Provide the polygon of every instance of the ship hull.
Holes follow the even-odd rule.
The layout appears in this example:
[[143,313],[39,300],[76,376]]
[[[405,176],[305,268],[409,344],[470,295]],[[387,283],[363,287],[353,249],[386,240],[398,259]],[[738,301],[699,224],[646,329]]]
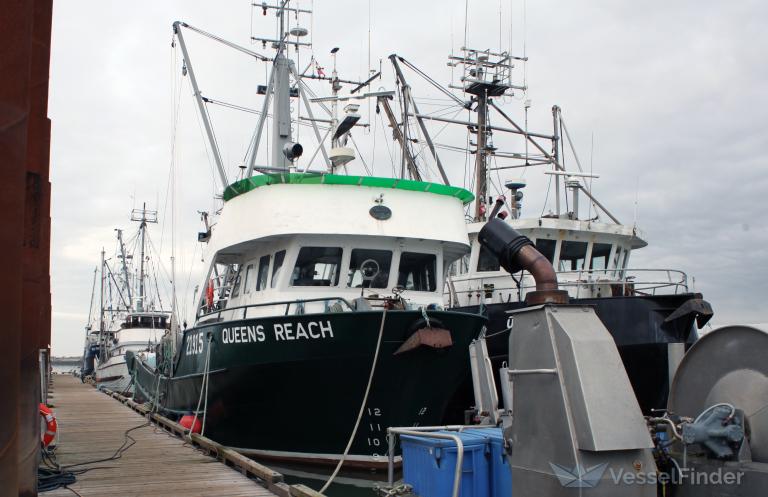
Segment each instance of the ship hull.
[[[200,400],[209,336],[211,343],[205,435],[226,446],[263,457],[310,462],[335,462],[343,453],[352,432],[364,397],[383,319],[383,333],[375,372],[361,422],[347,458],[350,465],[374,467],[386,464],[386,428],[392,426],[431,425],[441,421],[448,402],[468,376],[467,346],[478,334],[486,320],[482,316],[457,312],[429,311],[429,325],[418,311],[372,311],[253,319],[203,325],[186,331],[172,377],[156,376],[153,368],[141,361],[132,360],[131,365],[137,387],[137,396],[153,399],[158,392],[160,408],[168,414],[176,416],[194,412]],[[402,353],[396,353],[412,334],[428,326],[449,330],[452,345],[441,349],[423,345]]]
[[99,364],[96,370],[96,386],[100,389],[108,389],[115,392],[129,395],[133,392],[130,383],[131,378],[127,367],[124,355],[110,357],[106,362]]
[[[644,413],[650,413],[652,409],[664,409],[668,395],[669,379],[668,345],[672,343],[683,343],[686,348],[698,339],[697,326],[697,314],[693,312],[684,313],[675,319],[667,320],[682,306],[693,300],[701,301],[701,294],[690,294],[589,298],[575,298],[570,300],[570,305],[588,305],[594,307],[596,313],[615,340],[640,406]],[[508,358],[510,317],[509,312],[525,307],[525,302],[511,302],[486,305],[484,312],[488,315],[487,336],[487,345],[499,386],[498,370]],[[464,384],[456,401],[460,405],[472,401],[471,384]],[[479,305],[454,308],[464,312],[481,312]],[[460,422],[460,415],[454,410],[448,422]],[[704,308],[710,306],[704,302]],[[707,316],[700,323],[706,322]]]

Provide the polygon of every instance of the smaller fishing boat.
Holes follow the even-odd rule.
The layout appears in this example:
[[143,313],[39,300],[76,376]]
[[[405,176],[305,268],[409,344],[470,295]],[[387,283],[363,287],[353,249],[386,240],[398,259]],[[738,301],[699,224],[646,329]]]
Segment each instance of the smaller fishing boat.
[[[136,236],[131,238],[139,255],[138,268],[136,268],[134,254],[126,249],[121,230],[117,230],[119,271],[113,271],[102,250],[99,330],[88,332],[86,350],[86,363],[93,364],[93,356],[96,356],[95,378],[97,387],[107,389],[129,395],[133,394],[133,386],[126,364],[125,354],[129,351],[152,364],[155,360],[155,349],[169,328],[169,313],[156,308],[160,302],[159,289],[155,278],[147,268],[147,263],[152,260],[147,247],[147,224],[157,222],[157,211],[146,210],[146,203],[142,208],[133,210],[131,220],[140,223]],[[153,296],[149,296],[153,284],[156,292]],[[111,299],[116,296],[116,301],[112,304]],[[133,274],[138,269],[138,275]]]

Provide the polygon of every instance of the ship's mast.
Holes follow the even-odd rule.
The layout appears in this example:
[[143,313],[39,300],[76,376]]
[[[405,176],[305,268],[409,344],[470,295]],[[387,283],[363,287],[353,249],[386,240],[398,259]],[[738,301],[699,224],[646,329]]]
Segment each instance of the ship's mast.
[[86,325],[86,333],[90,332],[91,328],[91,325],[93,306],[95,295],[96,279],[98,271],[98,268],[94,268],[94,271],[92,285],[92,290],[90,302],[89,309],[88,319]]
[[475,157],[476,159],[475,172],[476,176],[475,181],[476,186],[475,191],[476,200],[475,207],[475,219],[479,221],[485,221],[486,217],[487,187],[487,175],[488,177],[486,148],[488,131],[487,126],[488,98],[486,90],[482,90],[476,95],[477,101],[477,141]]
[[128,298],[128,304],[129,308],[131,307],[133,302],[131,285],[130,285],[127,265],[125,248],[124,243],[122,237],[122,229],[116,229],[117,235],[118,240],[121,253],[123,274],[125,281],[124,286],[126,290]]
[[[251,142],[246,178],[251,175],[256,167],[255,162],[261,136],[268,114],[270,100],[274,98],[272,117],[273,118],[271,161],[267,169],[284,170],[292,169],[294,161],[303,154],[303,146],[293,142],[290,99],[293,96],[297,97],[303,91],[293,61],[286,56],[289,45],[298,48],[302,46],[310,47],[310,43],[297,41],[308,33],[306,29],[296,26],[286,31],[286,12],[297,14],[312,14],[309,10],[289,7],[289,0],[281,0],[278,5],[253,4],[257,7],[261,7],[265,14],[270,10],[275,10],[278,21],[278,39],[252,37],[252,40],[261,42],[264,48],[269,43],[276,51],[268,84],[263,90],[264,100],[260,119]],[[296,90],[292,89],[290,79],[292,73],[297,81]],[[291,41],[290,36],[296,38]]]
[[[174,23],[173,28],[184,58],[183,75],[189,75],[198,107],[219,174],[223,188],[228,188],[228,181],[206,106],[214,100],[203,96],[197,82],[182,30],[189,30],[264,62],[271,62],[271,70],[267,84],[257,86],[257,93],[264,96],[258,123],[252,135],[244,163],[239,166],[246,167],[245,178],[252,176],[255,171],[266,173],[296,170],[296,161],[304,152],[303,146],[293,141],[291,98],[300,99],[299,110],[302,102],[308,117],[298,115],[300,120],[308,121],[312,126],[318,145],[309,162],[320,152],[329,172],[333,172],[355,158],[353,150],[345,146],[351,127],[365,125],[356,123],[361,118],[356,112],[358,105],[350,104],[344,107],[345,114],[342,120],[338,115],[337,104],[349,100],[382,97],[391,98],[394,92],[382,91],[353,95],[380,76],[380,70],[363,82],[340,79],[335,69],[335,48],[333,77],[326,77],[317,65],[319,75],[305,73],[313,66],[314,58],[300,74],[293,60],[289,58],[289,48],[312,47],[311,42],[299,41],[309,34],[308,30],[296,24],[289,23],[291,16],[298,20],[300,15],[313,14],[311,10],[292,7],[290,0],[276,0],[274,5],[265,2],[252,4],[253,8],[260,9],[264,15],[274,11],[278,26],[276,38],[251,37],[252,41],[260,42],[263,48],[271,47],[276,51],[275,56],[271,58],[180,21]],[[273,121],[269,161],[267,165],[256,165],[262,135],[268,119]],[[331,81],[334,96],[308,98],[313,93],[304,82],[305,78]],[[315,119],[309,103],[319,103],[332,119]],[[349,96],[338,96],[341,82],[356,85]],[[331,123],[331,128],[323,137],[316,123]],[[325,141],[331,134],[331,154],[326,150]],[[324,102],[334,102],[332,111],[323,105]]]
[[[488,157],[496,149],[492,146],[491,139],[493,129],[488,122],[489,107],[493,105],[492,98],[510,94],[515,90],[525,90],[526,88],[512,83],[511,76],[514,60],[525,60],[525,58],[515,57],[506,52],[497,53],[489,50],[478,50],[462,47],[459,55],[449,55],[449,66],[461,66],[463,70],[460,85],[450,85],[449,87],[459,89],[471,95],[477,113],[475,155],[475,221],[485,221],[487,216],[488,189]],[[527,132],[522,132],[528,137]]]
[[105,277],[106,277],[104,269],[105,267],[105,252],[102,247],[101,255],[100,278],[101,278],[100,285],[100,317],[99,336],[100,360],[103,360],[106,346],[106,335],[104,313],[105,313],[104,290]]
[[133,209],[130,220],[140,222],[139,232],[140,238],[140,257],[141,255],[139,276],[138,295],[136,299],[136,312],[143,312],[145,309],[145,255],[146,233],[147,223],[157,223],[157,211],[151,211],[146,209],[146,203],[144,203],[142,209]]

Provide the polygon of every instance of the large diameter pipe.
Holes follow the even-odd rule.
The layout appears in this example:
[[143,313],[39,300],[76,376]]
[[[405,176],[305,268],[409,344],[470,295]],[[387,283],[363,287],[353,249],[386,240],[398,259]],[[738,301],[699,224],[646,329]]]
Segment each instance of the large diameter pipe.
[[496,217],[492,217],[481,230],[478,236],[479,242],[497,257],[502,267],[511,274],[524,270],[529,272],[536,282],[536,291],[528,294],[525,299],[528,304],[557,303],[568,303],[568,293],[558,289],[557,275],[552,265],[535,247],[530,239],[515,230],[502,220]]

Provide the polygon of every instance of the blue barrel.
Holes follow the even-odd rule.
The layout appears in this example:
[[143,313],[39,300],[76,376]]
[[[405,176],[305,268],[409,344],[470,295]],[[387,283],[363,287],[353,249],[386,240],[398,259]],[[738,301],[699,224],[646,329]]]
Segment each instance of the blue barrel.
[[490,475],[490,495],[493,497],[510,497],[512,494],[512,480],[511,471],[504,447],[504,443],[503,432],[501,428],[491,427],[487,428],[474,428],[468,429],[464,432],[487,437],[489,441],[490,453],[489,467]]
[[[430,438],[422,436],[401,435],[404,482],[413,486],[414,493],[421,497],[450,497],[452,493],[457,456],[457,449],[454,440]],[[490,453],[489,438],[478,434],[450,431],[439,431],[438,433],[450,434],[459,436],[464,446],[464,457],[462,466],[460,492],[460,497],[490,497],[490,480],[489,463]]]

